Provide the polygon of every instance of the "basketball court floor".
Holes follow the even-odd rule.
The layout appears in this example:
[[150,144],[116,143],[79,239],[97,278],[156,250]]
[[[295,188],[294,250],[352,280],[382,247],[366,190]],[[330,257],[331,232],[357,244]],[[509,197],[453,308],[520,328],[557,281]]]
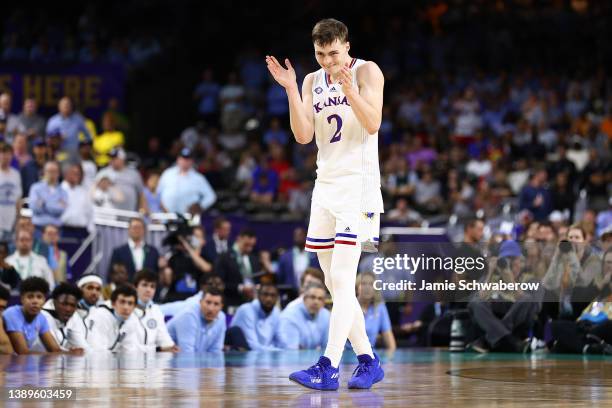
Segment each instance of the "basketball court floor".
[[[545,354],[530,355],[454,353],[444,351],[410,349],[388,354],[380,353],[387,377],[369,391],[349,390],[345,387],[356,359],[346,355],[341,370],[341,388],[336,392],[319,392],[306,389],[288,380],[289,372],[306,367],[318,358],[319,352],[298,351],[203,354],[178,354],[160,353],[151,356],[91,355],[81,357],[69,356],[2,356],[0,360],[0,379],[5,399],[0,406],[18,406],[6,401],[6,392],[9,388],[29,386],[40,387],[71,387],[76,389],[76,401],[54,402],[53,406],[176,407],[458,407],[575,407],[612,406],[612,358],[593,356],[588,357]],[[51,406],[49,402],[30,406]]]

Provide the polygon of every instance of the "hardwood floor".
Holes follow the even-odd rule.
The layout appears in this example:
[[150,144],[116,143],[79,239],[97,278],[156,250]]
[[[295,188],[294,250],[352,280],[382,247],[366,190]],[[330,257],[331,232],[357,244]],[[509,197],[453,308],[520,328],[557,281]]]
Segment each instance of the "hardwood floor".
[[90,355],[82,357],[62,356],[1,356],[0,361],[0,383],[6,396],[7,389],[29,385],[40,387],[75,387],[77,402],[56,402],[53,406],[186,407],[346,407],[575,407],[612,406],[612,359],[601,357],[493,354],[481,355],[464,353],[456,354],[434,350],[402,350],[390,355],[381,354],[386,375],[385,379],[368,391],[347,390],[346,384],[354,367],[355,358],[347,355],[341,369],[341,388],[336,392],[318,392],[303,388],[287,379],[290,372],[307,367],[317,359],[318,352],[286,352],[207,354],[196,355],[160,353],[152,356]]

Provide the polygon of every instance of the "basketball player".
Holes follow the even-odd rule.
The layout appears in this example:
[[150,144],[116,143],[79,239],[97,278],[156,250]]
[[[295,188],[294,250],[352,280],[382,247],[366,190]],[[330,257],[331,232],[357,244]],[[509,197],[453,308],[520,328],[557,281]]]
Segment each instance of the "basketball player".
[[276,81],[285,88],[289,100],[291,129],[297,142],[303,144],[309,143],[314,135],[318,149],[317,164],[317,177],[313,193],[310,222],[307,235],[306,251],[316,252],[325,276],[325,281],[333,300],[327,348],[317,363],[308,369],[290,374],[290,379],[310,388],[321,390],[336,390],[339,386],[339,365],[347,337],[358,357],[359,364],[348,384],[349,388],[369,388],[384,377],[379,358],[373,352],[365,330],[364,316],[355,295],[356,273],[361,251],[375,251],[378,240],[379,218],[383,211],[378,156],[378,140],[377,133],[381,123],[384,79],[381,71],[375,63],[352,58],[349,54],[348,29],[342,22],[332,19],[325,19],[316,24],[312,32],[316,60],[322,68],[305,76],[301,96],[296,83],[296,74],[289,60],[285,59],[286,68],[272,56],[266,56],[268,69]]

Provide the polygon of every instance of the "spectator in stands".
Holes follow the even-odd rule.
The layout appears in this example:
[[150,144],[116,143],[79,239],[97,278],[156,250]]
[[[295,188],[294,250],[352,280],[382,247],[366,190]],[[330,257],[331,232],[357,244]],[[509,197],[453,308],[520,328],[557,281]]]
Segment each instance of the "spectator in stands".
[[33,141],[32,154],[33,152],[33,159],[28,162],[21,168],[20,172],[22,183],[22,187],[23,197],[28,196],[31,186],[35,183],[39,181],[43,173],[44,166],[48,159],[48,152],[45,141],[41,138],[38,138]]
[[101,167],[107,165],[110,160],[109,154],[113,149],[122,147],[125,143],[125,138],[123,132],[117,130],[113,115],[110,113],[106,113],[102,118],[102,133],[96,136],[93,140],[93,147],[95,154],[96,164]]
[[545,169],[539,168],[541,169],[535,169],[531,176],[528,184],[521,190],[519,198],[519,209],[521,210],[526,209],[530,211],[536,221],[546,220],[552,209],[551,197],[549,189],[545,185],[547,178],[547,173]]
[[163,207],[169,212],[199,214],[213,205],[216,200],[216,195],[212,188],[204,176],[198,172],[193,167],[193,158],[191,150],[185,148],[181,150],[176,162],[176,165],[164,171],[160,179],[158,187]]
[[139,329],[136,333],[137,340],[140,350],[147,352],[164,351],[177,352],[180,350],[170,336],[162,313],[158,305],[153,302],[153,298],[157,288],[158,277],[157,273],[145,268],[137,272],[134,276],[134,285],[136,289],[138,297],[137,305],[134,312],[140,323]]
[[267,283],[259,286],[256,299],[242,305],[238,308],[229,328],[226,337],[226,343],[234,349],[244,350],[267,351],[279,350],[280,342],[278,336],[278,327],[280,320],[280,311],[276,306],[279,294],[276,286],[272,284]]
[[[376,279],[374,274],[370,272],[362,272],[357,277],[355,287],[357,294],[357,298],[364,314],[366,332],[372,348],[376,346],[379,336],[385,349],[393,352],[396,348],[396,342],[393,333],[388,311],[386,306],[382,298],[382,293],[374,289],[374,280]],[[360,345],[352,345],[356,350],[363,349]]]
[[408,205],[408,201],[404,198],[399,198],[396,202],[395,207],[389,211],[386,215],[387,221],[392,221],[397,222],[411,226],[420,226],[422,219],[421,215],[416,211],[411,209]]
[[567,215],[568,219],[572,219],[576,202],[576,196],[573,190],[573,187],[570,183],[568,172],[561,171],[556,174],[554,182],[550,190],[550,194],[552,209]]
[[100,180],[104,177],[108,177],[121,192],[123,197],[123,201],[114,203],[118,209],[133,211],[140,211],[142,214],[147,212],[146,202],[143,192],[144,185],[141,177],[138,171],[126,165],[126,152],[121,148],[114,148],[109,154],[111,160],[109,165],[98,172],[96,180]]
[[204,246],[202,256],[210,262],[214,263],[219,255],[227,252],[232,247],[232,243],[229,240],[231,233],[231,222],[223,217],[217,217],[213,223],[213,231],[210,239],[206,240],[206,244]]
[[45,304],[41,313],[46,318],[50,331],[60,348],[65,351],[72,350],[83,350],[87,348],[86,338],[82,336],[82,331],[74,330],[83,324],[80,317],[76,312],[78,304],[82,297],[82,293],[78,287],[72,283],[62,282],[52,291],[50,298]]
[[86,140],[92,140],[92,135],[85,125],[85,121],[82,115],[74,111],[73,102],[69,97],[65,96],[58,101],[58,113],[52,116],[47,123],[46,128],[46,133],[50,134],[59,132],[63,137],[62,147],[67,151],[74,153],[78,151],[79,135],[82,131]]
[[253,182],[250,196],[250,200],[255,203],[262,204],[271,204],[275,198],[279,185],[278,174],[270,168],[267,157],[261,160],[260,161],[260,165],[255,170],[253,174]]
[[114,289],[110,298],[112,307],[103,305],[92,310],[85,322],[90,331],[87,340],[90,350],[97,352],[105,351],[118,352],[133,352],[138,350],[137,333],[139,329],[138,319],[133,313],[137,303],[137,293],[133,286],[129,285],[122,285]]
[[159,261],[159,253],[155,247],[145,242],[146,230],[145,221],[141,218],[133,218],[129,220],[128,231],[128,238],[127,243],[114,248],[111,257],[110,264],[111,268],[115,265],[120,264],[126,268],[128,275],[128,280],[132,280],[136,272],[145,268],[157,273]]
[[226,323],[225,316],[222,311],[223,303],[223,292],[215,288],[210,288],[203,293],[199,302],[189,305],[184,311],[177,315],[168,322],[168,330],[171,336],[182,352],[217,352],[222,351],[226,332]]
[[12,289],[16,289],[19,285],[21,281],[21,277],[17,271],[13,266],[6,262],[6,260],[9,254],[9,247],[8,243],[4,241],[0,241],[0,286],[4,287],[8,287]]
[[61,188],[59,183],[60,169],[58,162],[50,161],[45,164],[43,179],[31,186],[28,203],[33,212],[32,221],[38,234],[42,233],[43,227],[49,224],[61,226],[61,217],[68,205],[68,196],[65,190]]
[[239,234],[233,246],[229,251],[218,256],[214,267],[215,273],[221,277],[225,283],[225,303],[229,306],[238,306],[244,302],[253,300],[255,294],[254,287],[262,273],[262,269],[261,262],[253,252],[257,239],[255,232],[247,228],[242,230]]
[[245,96],[245,89],[239,82],[238,75],[234,72],[230,72],[228,76],[228,83],[220,89],[219,97],[221,105],[221,123],[224,133],[233,133],[240,127],[244,118],[244,113],[243,100]]
[[3,312],[6,310],[8,303],[10,299],[10,292],[2,285],[0,285],[0,354],[13,354],[14,352],[10,339],[7,334],[4,327],[4,322],[2,316]]
[[[49,253],[49,246],[40,239],[35,236],[35,228],[30,217],[20,215],[17,220],[15,231],[15,239],[21,229],[25,230],[31,233],[34,237],[33,248],[33,252],[37,254],[41,255],[46,258]],[[9,242],[9,247],[11,250],[15,250],[15,245],[11,245]]]
[[286,285],[296,290],[299,288],[298,284],[301,280],[301,278],[307,268],[317,265],[316,258],[313,253],[305,251],[306,237],[306,232],[304,228],[298,227],[293,232],[293,246],[283,253],[278,260],[277,279],[277,283],[281,285]]
[[104,300],[109,300],[114,290],[119,287],[129,284],[129,277],[128,272],[126,266],[120,263],[112,264],[111,263],[110,270],[108,277],[109,284],[103,287],[101,293]]
[[72,277],[71,276],[70,269],[68,263],[68,256],[66,252],[59,248],[60,231],[57,226],[49,224],[44,227],[43,230],[42,240],[49,246],[49,254],[46,261],[53,272],[55,282],[63,282]]
[[266,144],[269,145],[274,142],[282,146],[286,146],[288,142],[288,135],[286,131],[281,127],[281,121],[275,117],[270,120],[270,124],[269,128],[264,132],[263,139]]
[[[12,306],[5,310],[2,315],[4,322],[6,331],[11,341],[13,348],[17,354],[31,354],[31,350],[38,338],[47,352],[57,353],[62,351],[53,336],[47,321],[41,313],[42,308],[49,290],[49,285],[46,280],[38,277],[32,276],[22,282],[20,288],[20,300],[21,304]],[[75,349],[74,353],[81,354],[82,350]]]
[[17,119],[17,115],[12,114],[12,96],[10,92],[2,92],[0,95],[0,109],[4,114],[4,118],[6,125],[5,132],[7,136],[12,137],[15,129],[15,124]]
[[[520,352],[528,352],[530,343],[527,339],[528,332],[533,326],[540,304],[536,296],[526,292],[512,291],[500,292],[478,292],[478,297],[471,300],[467,306],[475,324],[484,333],[484,337],[480,337],[471,345],[474,350],[480,352],[485,352],[491,349],[495,351]],[[521,275],[524,262],[520,246],[514,240],[506,240],[501,243],[499,254],[499,260],[487,281],[494,282],[500,281],[511,282],[520,282],[524,279]]]
[[22,280],[32,277],[39,277],[45,279],[49,286],[53,287],[55,283],[53,272],[48,265],[46,257],[34,253],[32,249],[33,243],[33,236],[31,232],[24,229],[17,230],[16,241],[16,251],[6,258],[6,262],[14,267],[19,274]]
[[557,320],[552,321],[552,331],[554,342],[552,352],[564,352],[590,354],[612,354],[612,310],[610,277],[612,276],[612,251],[608,250],[603,256],[602,263],[603,274],[606,282],[601,291],[593,301],[583,310],[577,321]]
[[287,308],[280,313],[278,329],[278,337],[281,348],[290,349],[325,349],[327,342],[327,338],[329,327],[329,321],[330,311],[324,308],[327,295],[327,293],[322,283],[311,283],[304,289],[303,300]]
[[13,155],[12,164],[17,170],[21,170],[28,162],[32,160],[32,157],[29,152],[28,145],[28,141],[27,136],[23,133],[17,132],[14,137],[12,146],[13,148]]
[[125,196],[122,190],[114,183],[114,177],[110,174],[98,174],[96,177],[95,184],[92,189],[91,194],[91,199],[94,206],[109,209],[116,209],[120,207],[125,200]]
[[148,174],[145,185],[144,192],[145,199],[150,213],[157,213],[164,212],[158,187],[159,183],[160,175],[158,172],[154,171]]
[[35,98],[26,98],[23,103],[23,109],[13,122],[8,124],[9,133],[17,132],[25,134],[29,140],[39,137],[44,137],[45,133],[45,119],[41,116],[37,114],[37,102]]
[[441,196],[441,185],[439,181],[434,178],[431,168],[426,167],[423,171],[421,178],[415,183],[414,199],[420,211],[430,214],[434,214],[439,212],[443,204]]
[[94,230],[94,222],[93,205],[90,192],[83,184],[83,171],[81,165],[77,163],[70,163],[64,169],[64,179],[60,187],[66,192],[67,200],[67,206],[61,217],[63,233],[65,237],[67,235],[75,235],[81,237],[86,236],[88,231],[91,232]]
[[0,241],[9,240],[13,234],[17,214],[21,206],[22,188],[21,178],[19,172],[10,166],[12,155],[12,151],[11,146],[4,142],[0,142],[0,213],[3,215],[0,218]]
[[82,170],[82,179],[81,184],[88,189],[93,185],[96,179],[96,176],[98,169],[93,159],[92,148],[92,142],[88,140],[83,140],[79,142],[79,153],[80,163]]
[[218,99],[221,88],[218,82],[214,80],[213,72],[211,68],[206,68],[202,74],[202,81],[195,87],[192,98],[198,102],[198,116],[210,126],[216,126],[219,122]]

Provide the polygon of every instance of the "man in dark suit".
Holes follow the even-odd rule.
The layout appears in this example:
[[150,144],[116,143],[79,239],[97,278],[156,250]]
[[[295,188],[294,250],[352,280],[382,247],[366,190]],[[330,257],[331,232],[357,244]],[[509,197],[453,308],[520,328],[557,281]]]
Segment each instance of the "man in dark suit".
[[128,232],[128,243],[117,247],[113,250],[110,263],[110,270],[112,270],[114,264],[123,264],[128,271],[129,281],[131,281],[135,273],[143,268],[147,268],[157,273],[158,269],[159,253],[156,248],[150,245],[146,244],[144,240],[145,236],[146,228],[144,220],[140,218],[132,218],[129,223]]
[[240,232],[235,243],[227,252],[220,255],[217,258],[214,269],[217,275],[221,277],[225,283],[225,297],[227,306],[237,306],[245,302],[253,300],[255,294],[254,285],[260,282],[260,278],[265,272],[259,259],[253,252],[257,239],[253,230],[245,229]]
[[305,251],[306,235],[304,228],[299,227],[294,230],[293,237],[294,245],[280,256],[278,263],[277,284],[293,288],[298,291],[301,276],[308,267],[319,267],[314,253]]
[[232,245],[229,240],[231,232],[231,223],[226,219],[222,217],[219,217],[214,220],[213,227],[213,232],[210,239],[208,239],[201,252],[202,257],[214,264],[217,258],[221,254],[226,253],[231,249]]

